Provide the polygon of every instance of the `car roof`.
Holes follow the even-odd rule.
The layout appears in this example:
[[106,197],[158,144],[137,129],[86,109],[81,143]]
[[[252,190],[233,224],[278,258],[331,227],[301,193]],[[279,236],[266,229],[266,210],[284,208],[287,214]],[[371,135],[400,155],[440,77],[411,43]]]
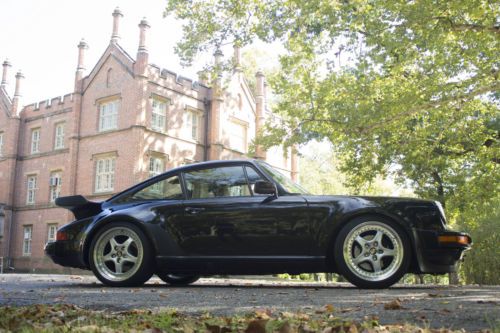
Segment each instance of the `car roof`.
[[215,160],[199,162],[194,163],[185,165],[170,169],[164,173],[169,173],[188,170],[208,167],[215,166],[227,165],[236,164],[248,163],[253,164],[257,162],[257,160],[255,159],[238,159],[234,160]]

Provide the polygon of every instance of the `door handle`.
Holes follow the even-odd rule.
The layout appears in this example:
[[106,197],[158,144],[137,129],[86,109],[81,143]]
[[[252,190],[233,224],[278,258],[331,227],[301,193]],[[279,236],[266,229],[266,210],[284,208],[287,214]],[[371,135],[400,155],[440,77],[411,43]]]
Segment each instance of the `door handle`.
[[198,208],[190,207],[186,207],[185,210],[186,213],[193,215],[197,214],[204,211],[206,209],[204,208]]

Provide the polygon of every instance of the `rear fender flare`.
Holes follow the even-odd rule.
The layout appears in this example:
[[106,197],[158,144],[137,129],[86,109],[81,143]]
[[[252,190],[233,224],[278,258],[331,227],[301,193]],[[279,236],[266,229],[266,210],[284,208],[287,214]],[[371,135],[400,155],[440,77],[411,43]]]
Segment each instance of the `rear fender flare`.
[[86,232],[86,236],[83,240],[81,246],[82,259],[86,266],[89,267],[89,251],[92,240],[94,236],[98,233],[101,228],[110,223],[117,222],[125,222],[130,223],[138,227],[145,235],[152,245],[154,253],[158,253],[158,245],[150,229],[142,222],[127,215],[118,214],[120,215],[112,215],[105,218],[97,221],[89,225]]

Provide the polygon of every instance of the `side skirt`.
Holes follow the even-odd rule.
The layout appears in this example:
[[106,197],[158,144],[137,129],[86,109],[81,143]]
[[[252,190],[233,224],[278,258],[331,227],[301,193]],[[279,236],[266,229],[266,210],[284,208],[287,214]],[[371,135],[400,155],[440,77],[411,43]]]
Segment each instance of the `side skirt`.
[[286,273],[293,274],[324,272],[328,271],[326,263],[326,257],[322,256],[218,256],[156,256],[157,269],[160,271],[167,271],[173,273],[192,273],[212,275],[220,274],[249,275],[274,274]]

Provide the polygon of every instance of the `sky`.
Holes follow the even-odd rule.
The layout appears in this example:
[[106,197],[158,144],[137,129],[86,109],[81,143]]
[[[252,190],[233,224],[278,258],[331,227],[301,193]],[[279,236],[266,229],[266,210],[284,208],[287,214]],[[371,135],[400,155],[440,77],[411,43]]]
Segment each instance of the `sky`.
[[134,59],[138,48],[139,31],[138,24],[142,18],[146,17],[150,25],[147,42],[150,62],[196,80],[197,73],[205,63],[211,61],[206,56],[195,63],[193,67],[183,68],[174,52],[175,43],[182,38],[181,23],[170,17],[164,18],[163,13],[166,4],[166,0],[43,0],[0,0],[0,64],[7,58],[12,65],[9,72],[7,92],[12,96],[14,91],[16,71],[21,70],[25,77],[22,86],[22,103],[25,105],[63,95],[72,92],[78,52],[77,45],[83,37],[89,45],[85,61],[88,74],[109,44],[112,30],[112,12],[118,6],[123,14],[120,24],[121,39],[119,43]]

